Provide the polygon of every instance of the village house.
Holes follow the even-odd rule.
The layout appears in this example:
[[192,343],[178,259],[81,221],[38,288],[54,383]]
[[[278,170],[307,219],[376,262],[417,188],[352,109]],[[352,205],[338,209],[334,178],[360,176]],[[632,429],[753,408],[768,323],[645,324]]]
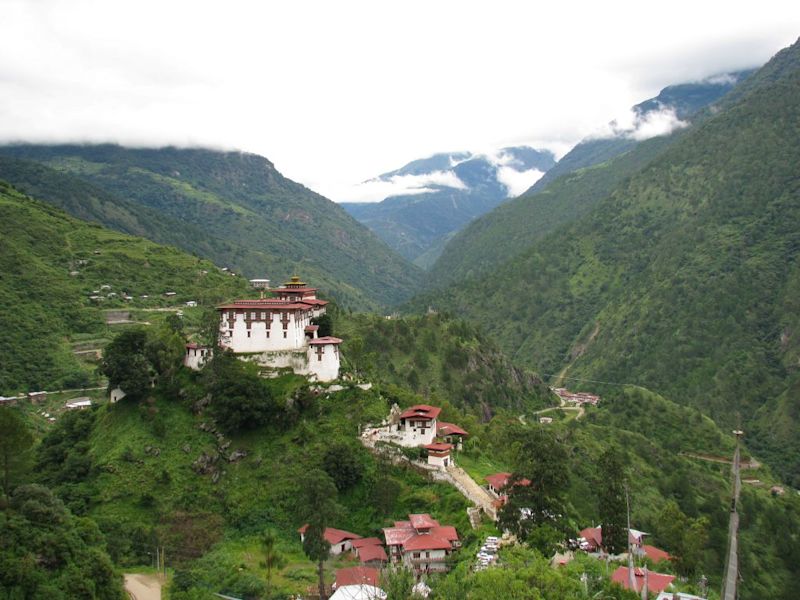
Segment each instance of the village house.
[[70,401],[65,404],[65,409],[70,410],[83,410],[91,407],[92,403],[91,399],[87,397],[79,397],[81,398],[76,398]]
[[388,561],[388,557],[381,541],[376,537],[354,539],[351,544],[353,551],[363,565],[378,568],[382,568]]
[[[646,569],[634,568],[634,584],[633,591],[640,593],[646,585],[648,591],[653,594],[659,594],[671,587],[675,577],[674,575],[662,574],[649,571]],[[629,567],[619,566],[612,575],[611,581],[620,585],[627,589],[632,589],[629,574]]]
[[[591,553],[606,551],[602,540],[602,525],[586,528],[580,531],[578,542],[581,550]],[[630,528],[628,531],[628,542],[635,552],[639,552],[644,543],[644,537],[650,534]]]
[[[497,510],[508,502],[508,493],[506,489],[512,477],[512,473],[501,472],[485,476],[487,484],[487,489],[491,495],[495,497],[494,505]],[[514,485],[528,486],[532,483],[528,478],[522,478]]]
[[216,307],[220,315],[220,346],[255,361],[262,367],[276,369],[290,368],[297,374],[313,376],[319,381],[331,381],[338,378],[340,363],[339,346],[343,340],[332,336],[318,337],[318,328],[310,322],[325,313],[327,301],[316,298],[316,288],[307,287],[296,275],[282,287],[271,289],[275,297],[255,299],[239,300]]
[[194,342],[185,344],[185,353],[183,361],[184,366],[194,370],[200,370],[205,363],[211,358],[211,350],[209,347],[200,345]]
[[441,411],[441,408],[428,405],[415,405],[401,412],[394,430],[397,435],[397,443],[402,446],[410,447],[425,446],[433,443],[437,433],[437,418]]
[[439,421],[436,427],[437,437],[441,438],[443,441],[453,445],[457,450],[461,450],[463,446],[463,440],[469,433],[455,424]]
[[571,392],[564,388],[550,388],[560,399],[566,403],[570,403],[580,405],[589,404],[596,406],[600,400],[599,396],[585,392]]
[[[324,539],[330,544],[330,551],[331,555],[339,555],[352,549],[352,544],[353,540],[361,539],[360,535],[345,531],[333,528],[326,528],[323,534]],[[305,538],[305,533],[309,525],[305,524],[297,530],[300,535],[301,543]]]
[[428,514],[409,514],[409,521],[396,521],[394,526],[383,530],[391,562],[396,563],[401,563],[414,570],[416,574],[435,572],[444,572],[448,570],[447,557],[461,545],[455,527],[441,525]]
[[446,468],[454,464],[450,452],[454,447],[452,444],[440,442],[437,442],[423,446],[427,451],[428,457],[427,462],[429,465],[441,468]]
[[334,590],[344,586],[357,585],[370,585],[375,587],[379,587],[380,577],[379,569],[369,567],[359,566],[337,569],[333,586]]

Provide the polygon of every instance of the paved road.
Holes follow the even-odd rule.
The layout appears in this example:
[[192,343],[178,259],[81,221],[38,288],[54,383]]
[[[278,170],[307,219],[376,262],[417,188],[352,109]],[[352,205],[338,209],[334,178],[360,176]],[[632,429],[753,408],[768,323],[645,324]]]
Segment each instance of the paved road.
[[125,589],[132,600],[161,600],[161,582],[157,576],[142,574],[124,574],[124,583]]
[[493,504],[494,499],[487,490],[472,479],[462,468],[452,465],[447,468],[447,473],[463,488],[462,493],[477,506],[483,509],[486,514],[495,519],[496,513]]

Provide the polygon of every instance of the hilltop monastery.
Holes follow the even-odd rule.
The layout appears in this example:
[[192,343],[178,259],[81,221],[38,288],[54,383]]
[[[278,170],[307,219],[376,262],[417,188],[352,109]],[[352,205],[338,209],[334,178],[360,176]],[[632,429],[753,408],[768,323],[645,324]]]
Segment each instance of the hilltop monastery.
[[[339,345],[343,340],[330,336],[318,337],[318,325],[312,324],[311,320],[325,314],[327,301],[316,298],[317,289],[308,286],[295,275],[281,287],[272,289],[273,297],[265,297],[262,291],[262,298],[237,300],[217,307],[220,317],[219,334],[219,346],[229,349],[242,358],[255,362],[264,368],[281,369],[292,369],[295,373],[312,377],[318,381],[327,382],[338,378],[340,364]],[[200,368],[207,357],[196,345],[187,344],[184,363],[191,368]]]

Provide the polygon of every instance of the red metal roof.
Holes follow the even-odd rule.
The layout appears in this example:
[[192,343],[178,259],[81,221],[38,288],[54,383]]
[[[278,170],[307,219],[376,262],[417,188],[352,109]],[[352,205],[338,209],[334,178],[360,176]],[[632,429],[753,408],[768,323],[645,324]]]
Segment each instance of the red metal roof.
[[217,310],[243,309],[246,310],[261,309],[273,311],[290,310],[311,310],[310,305],[298,302],[266,302],[261,300],[257,301],[235,301],[231,303],[217,306]]
[[[667,589],[675,578],[675,576],[649,571],[647,575],[648,582],[647,585],[649,591],[657,594]],[[613,574],[611,578],[612,582],[617,583],[630,590],[629,581],[629,571],[627,567],[620,566]],[[636,591],[637,592],[641,591],[644,584],[644,570],[637,568],[634,570]]]
[[651,545],[643,544],[642,548],[645,554],[649,559],[655,563],[657,563],[663,560],[670,560],[671,558],[670,554],[667,552]]
[[459,537],[456,530],[453,526],[446,525],[442,526],[435,527],[431,530],[430,535],[435,535],[443,539],[451,541],[457,541]]
[[374,545],[383,545],[380,539],[376,537],[370,537],[368,538],[361,538],[353,541],[352,544],[353,548],[361,548],[365,546]]
[[365,562],[380,560],[385,562],[389,559],[382,545],[368,545],[358,549],[357,552],[359,559],[362,563]]
[[344,340],[331,336],[322,337],[310,340],[307,342],[311,345],[319,345],[340,344]]
[[399,528],[412,528],[410,521],[395,521],[394,523],[394,527]]
[[[361,539],[360,535],[345,531],[333,528],[326,528],[324,532],[323,537],[332,545],[338,544],[345,540],[352,539]],[[305,534],[309,524],[305,524],[297,530],[301,534]]]
[[269,291],[277,294],[296,293],[312,293],[317,291],[317,288],[304,287],[284,287],[274,288]]
[[377,587],[379,580],[379,570],[369,567],[360,566],[337,569],[336,574],[335,584],[337,588],[348,585],[371,585]]
[[316,331],[320,328],[319,327],[318,325],[309,325],[305,327],[305,331],[310,332]]
[[400,527],[384,528],[383,531],[387,546],[401,545],[408,539],[416,534],[413,528],[409,527]]
[[437,434],[442,436],[455,435],[459,435],[464,436],[468,435],[468,432],[454,424],[450,423],[442,422],[437,422]]
[[431,534],[417,534],[403,542],[403,550],[406,551],[432,550],[441,549],[448,550],[452,548],[451,542],[439,536]]
[[406,409],[400,414],[399,418],[402,419],[412,418],[416,417],[430,419],[434,419],[441,413],[441,408],[428,405],[416,405]]
[[505,472],[488,475],[484,478],[495,490],[499,490],[506,486],[512,474]]
[[410,523],[413,529],[419,530],[420,529],[427,529],[440,526],[439,522],[431,517],[429,514],[410,514],[409,517]]
[[454,446],[448,443],[437,442],[430,444],[424,446],[425,449],[430,451],[437,452],[445,452],[451,450]]

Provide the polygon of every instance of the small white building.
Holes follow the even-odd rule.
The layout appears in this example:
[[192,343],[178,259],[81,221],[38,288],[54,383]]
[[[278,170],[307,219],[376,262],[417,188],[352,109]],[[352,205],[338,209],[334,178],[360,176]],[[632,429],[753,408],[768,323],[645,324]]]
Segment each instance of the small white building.
[[211,348],[192,342],[185,344],[185,353],[183,361],[184,366],[194,370],[200,370],[205,363],[211,358]]
[[110,391],[110,402],[115,403],[124,398],[126,394],[120,387],[116,387]]
[[92,407],[92,402],[90,398],[86,397],[87,398],[77,398],[65,404],[65,408],[68,410],[83,410]]
[[454,464],[450,452],[454,447],[452,444],[439,442],[424,446],[428,453],[428,464],[434,466],[441,468],[446,468]]

